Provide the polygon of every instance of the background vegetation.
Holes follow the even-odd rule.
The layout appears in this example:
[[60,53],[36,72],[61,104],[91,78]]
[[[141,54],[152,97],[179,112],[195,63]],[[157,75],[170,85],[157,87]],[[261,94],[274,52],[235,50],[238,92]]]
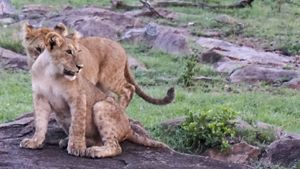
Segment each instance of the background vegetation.
[[[210,65],[196,63],[195,56],[173,56],[146,48],[145,46],[123,43],[128,54],[142,61],[148,69],[146,71],[134,70],[136,79],[146,92],[155,97],[163,96],[169,87],[174,86],[176,90],[176,98],[174,103],[164,106],[155,106],[144,101],[136,95],[127,110],[130,117],[143,123],[155,136],[160,137],[159,124],[165,120],[181,116],[206,112],[225,106],[234,112],[238,112],[238,116],[247,121],[251,124],[258,120],[279,126],[288,131],[300,133],[300,92],[285,88],[279,88],[265,84],[253,85],[239,84],[228,84],[225,77],[216,73]],[[166,25],[185,28],[196,36],[200,36],[209,31],[224,33],[223,39],[239,44],[243,43],[258,49],[281,52],[293,58],[300,54],[300,16],[300,7],[286,1],[280,6],[275,0],[258,0],[253,3],[253,8],[215,10],[198,8],[172,7],[167,9],[183,14],[172,22],[162,19],[158,19],[154,21]],[[23,71],[0,70],[0,122],[9,121],[25,112],[32,112],[32,103],[30,73]],[[50,1],[42,0],[11,0],[18,10],[28,4],[40,4],[51,5],[58,10],[68,5],[78,7],[87,5],[110,6],[110,0],[99,1],[95,0],[54,0]],[[18,38],[20,30],[1,27],[0,36],[0,46],[21,53],[25,53]],[[230,24],[222,23],[214,18],[225,14],[232,16],[239,24]],[[183,136],[181,131],[176,131],[168,141],[173,146],[185,144],[172,143],[175,139],[180,140]],[[264,141],[271,141],[273,137],[264,132],[260,142],[252,143],[257,145]],[[209,3],[224,4],[232,3],[232,0],[208,0]],[[198,76],[205,76],[213,79],[208,81],[197,81],[192,78]],[[135,5],[139,4],[137,0],[125,0],[124,2]],[[253,136],[250,131],[247,137],[251,143]],[[201,51],[197,46],[191,46]],[[147,21],[152,19],[142,18]],[[238,28],[242,25],[243,29]]]

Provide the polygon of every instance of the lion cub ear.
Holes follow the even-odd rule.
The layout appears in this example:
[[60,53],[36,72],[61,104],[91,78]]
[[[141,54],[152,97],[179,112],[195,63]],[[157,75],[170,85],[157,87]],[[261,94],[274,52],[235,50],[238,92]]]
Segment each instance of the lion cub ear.
[[61,47],[61,45],[62,45],[64,41],[63,37],[59,34],[55,32],[49,32],[46,36],[44,42],[46,46],[49,50],[51,50],[55,47]]
[[24,22],[22,26],[22,30],[23,32],[24,38],[28,37],[26,36],[32,34],[32,32],[34,28],[34,27],[27,22]]
[[66,27],[63,23],[61,23],[57,24],[54,28],[55,32],[59,33],[60,35],[67,36],[68,32],[67,28]]

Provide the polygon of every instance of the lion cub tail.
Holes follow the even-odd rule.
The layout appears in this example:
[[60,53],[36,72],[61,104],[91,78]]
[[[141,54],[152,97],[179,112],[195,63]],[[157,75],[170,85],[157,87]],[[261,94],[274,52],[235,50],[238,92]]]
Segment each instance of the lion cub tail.
[[169,88],[165,97],[160,99],[154,98],[146,94],[138,85],[135,81],[130,73],[130,70],[128,64],[126,64],[125,71],[125,77],[128,82],[135,86],[135,91],[137,94],[138,95],[146,101],[152,104],[159,105],[165,105],[170,103],[174,100],[175,94],[175,89],[173,87]]
[[164,148],[168,148],[169,150],[169,146],[163,143],[152,139],[146,136],[143,136],[139,134],[132,130],[131,135],[128,136],[127,139],[132,142],[135,143],[149,147]]

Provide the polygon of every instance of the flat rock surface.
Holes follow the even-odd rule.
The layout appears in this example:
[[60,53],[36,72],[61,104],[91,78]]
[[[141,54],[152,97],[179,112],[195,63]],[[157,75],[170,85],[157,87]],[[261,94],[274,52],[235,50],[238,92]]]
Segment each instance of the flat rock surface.
[[51,120],[49,124],[48,134],[44,148],[40,150],[28,150],[19,148],[20,141],[25,137],[31,136],[33,132],[33,119],[31,114],[28,114],[16,120],[16,121],[0,125],[0,168],[54,168],[52,169],[61,168],[71,168],[88,169],[92,168],[113,169],[120,169],[124,168],[133,169],[185,169],[189,168],[198,169],[245,169],[250,167],[229,163],[227,163],[200,156],[183,154],[164,149],[155,149],[137,145],[128,142],[122,143],[123,151],[122,155],[113,158],[95,159],[81,158],[68,155],[66,150],[59,149],[54,140],[57,140],[64,137],[62,130],[57,125],[55,121]]
[[246,61],[249,63],[255,63],[263,65],[284,66],[292,62],[292,59],[275,53],[260,51],[255,50],[255,49],[244,46],[238,46],[229,42],[228,42],[221,40],[209,38],[203,38],[203,37],[198,39],[197,43],[201,46],[207,48],[212,49],[216,52],[232,60]]
[[9,69],[23,69],[23,70],[27,69],[27,67],[26,56],[22,55],[6,49],[0,47],[0,65],[2,68]]

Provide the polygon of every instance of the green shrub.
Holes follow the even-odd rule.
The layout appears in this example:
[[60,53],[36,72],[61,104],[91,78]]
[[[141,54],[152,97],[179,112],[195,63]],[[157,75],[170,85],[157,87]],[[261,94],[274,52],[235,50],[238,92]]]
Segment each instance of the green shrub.
[[202,152],[208,148],[219,148],[222,150],[226,149],[230,146],[228,140],[234,137],[236,133],[235,128],[234,118],[235,120],[238,113],[228,108],[222,107],[207,111],[197,114],[190,113],[185,122],[181,126],[186,136],[186,146],[193,149],[197,152]]
[[197,56],[194,54],[192,55],[186,59],[185,66],[183,72],[178,80],[179,83],[183,84],[184,87],[189,87],[193,85],[193,79],[192,79],[195,74],[196,70],[197,60]]

